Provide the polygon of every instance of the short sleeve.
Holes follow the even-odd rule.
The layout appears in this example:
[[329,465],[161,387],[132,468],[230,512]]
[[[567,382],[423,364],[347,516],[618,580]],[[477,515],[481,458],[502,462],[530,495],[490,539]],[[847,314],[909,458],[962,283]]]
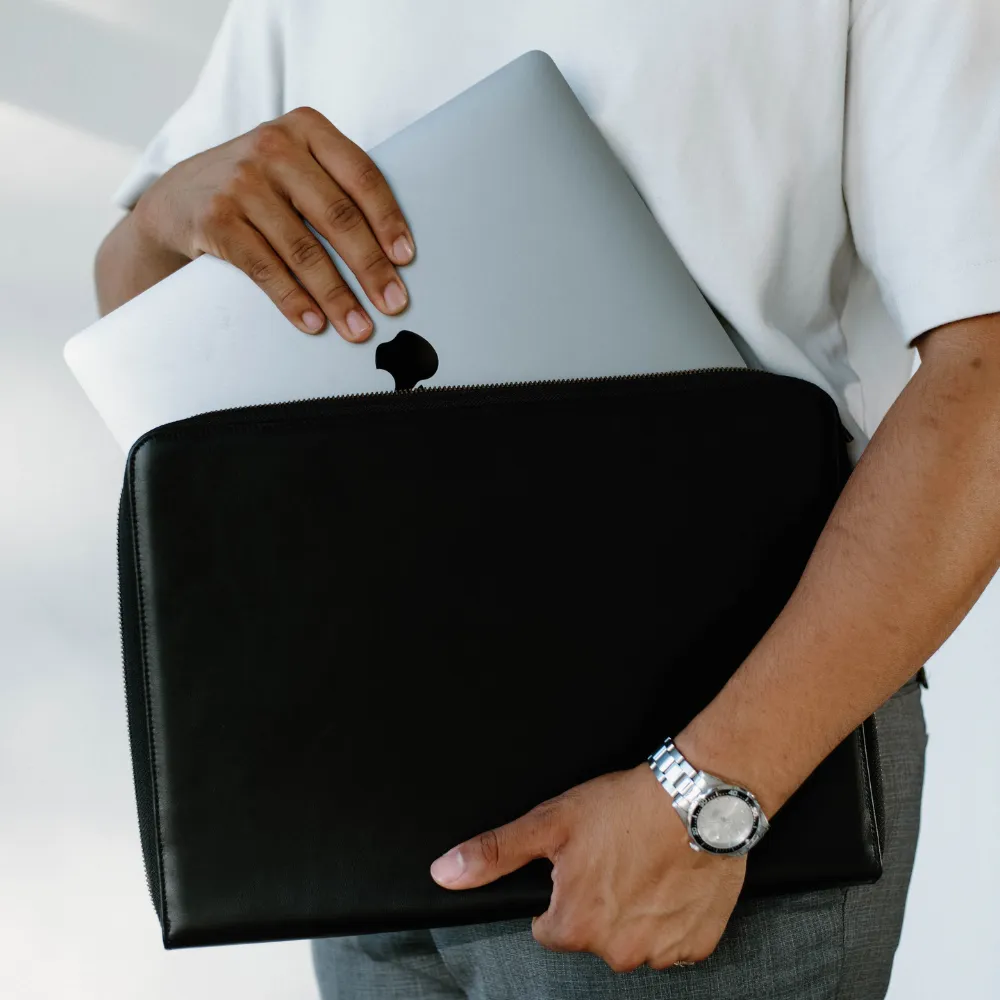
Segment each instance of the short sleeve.
[[948,322],[1000,311],[1000,3],[995,0],[852,0],[845,131],[844,192],[858,255],[875,276],[887,305],[908,343],[923,332]]
[[158,177],[178,162],[248,131],[263,121],[272,119],[283,113],[284,56],[280,4],[277,0],[231,0],[211,49],[191,94],[155,135],[114,195],[113,201],[124,209],[131,209],[142,194]]

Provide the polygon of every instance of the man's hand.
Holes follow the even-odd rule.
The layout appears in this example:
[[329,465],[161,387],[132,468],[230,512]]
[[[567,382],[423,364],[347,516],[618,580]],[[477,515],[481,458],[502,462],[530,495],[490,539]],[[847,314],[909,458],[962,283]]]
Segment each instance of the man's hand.
[[459,845],[434,862],[430,871],[436,882],[450,889],[466,889],[489,883],[537,858],[548,857],[553,863],[553,890],[548,910],[533,920],[533,936],[546,947],[561,951],[589,951],[603,958],[615,971],[631,971],[643,964],[659,970],[677,963],[701,961],[714,951],[728,922],[744,882],[747,858],[721,857],[691,850],[685,826],[646,763],[633,769],[601,776],[542,804],[515,821]]
[[[293,324],[306,333],[319,333],[329,320],[345,340],[367,340],[373,329],[371,318],[338,272],[330,256],[306,225],[307,220],[333,247],[357,277],[369,299],[386,315],[404,310],[408,297],[395,266],[407,264],[414,255],[413,237],[385,179],[369,156],[316,110],[302,107],[173,166],[144,193],[133,211],[108,237],[98,257],[97,278],[103,313],[204,252],[234,263],[259,285]],[[131,279],[121,276],[121,261],[143,257],[146,267],[130,264]]]

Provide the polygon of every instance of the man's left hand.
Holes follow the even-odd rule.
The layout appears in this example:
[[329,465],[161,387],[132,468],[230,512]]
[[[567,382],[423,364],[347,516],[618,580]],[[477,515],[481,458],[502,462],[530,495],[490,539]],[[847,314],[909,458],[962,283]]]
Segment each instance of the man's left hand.
[[691,850],[685,825],[646,764],[631,769],[598,777],[538,806],[519,819],[460,844],[435,861],[430,870],[435,881],[449,889],[467,889],[487,884],[539,857],[553,861],[553,889],[548,910],[532,920],[533,935],[542,945],[557,951],[587,951],[602,957],[614,971],[631,971],[644,964],[654,969],[703,960],[715,950],[737,901],[745,877],[746,857],[722,857]]

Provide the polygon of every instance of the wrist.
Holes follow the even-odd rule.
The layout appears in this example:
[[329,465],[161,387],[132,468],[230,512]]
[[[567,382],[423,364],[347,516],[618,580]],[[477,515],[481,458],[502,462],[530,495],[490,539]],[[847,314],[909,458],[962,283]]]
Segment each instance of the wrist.
[[161,203],[161,190],[164,179],[162,176],[141,195],[125,222],[134,253],[150,263],[175,270],[193,258],[170,239],[171,229],[168,212]]
[[102,316],[117,308],[188,263],[190,258],[164,247],[145,227],[144,212],[138,205],[123,218],[105,238],[98,250],[95,262],[95,280],[99,310]]
[[[746,739],[737,737],[726,729],[698,716],[673,739],[680,752],[698,769],[706,771],[727,783],[745,788],[751,792],[768,818],[772,818],[790,797],[791,790],[787,791],[776,762],[767,750]],[[747,752],[747,746],[754,746],[754,752]]]

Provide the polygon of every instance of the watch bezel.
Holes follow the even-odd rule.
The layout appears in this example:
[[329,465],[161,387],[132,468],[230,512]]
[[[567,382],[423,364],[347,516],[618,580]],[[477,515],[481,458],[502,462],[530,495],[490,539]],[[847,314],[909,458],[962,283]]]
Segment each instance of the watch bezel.
[[[688,825],[691,837],[703,851],[718,855],[730,855],[740,852],[753,843],[761,824],[761,810],[753,795],[748,790],[734,786],[712,788],[700,799],[690,813]],[[710,802],[724,796],[734,796],[739,798],[750,807],[753,815],[753,823],[750,831],[746,838],[734,847],[722,848],[711,845],[700,836],[697,827],[697,818],[704,807]]]

